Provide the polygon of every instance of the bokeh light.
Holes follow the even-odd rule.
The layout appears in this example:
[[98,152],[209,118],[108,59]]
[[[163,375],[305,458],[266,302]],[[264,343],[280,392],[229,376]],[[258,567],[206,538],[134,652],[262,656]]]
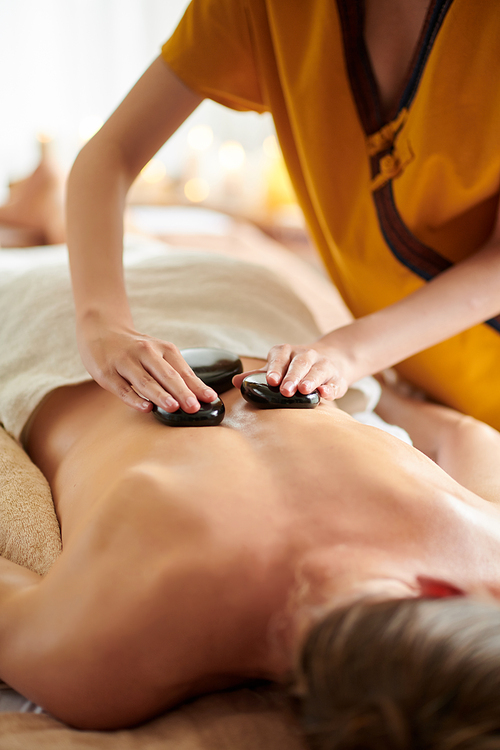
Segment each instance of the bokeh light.
[[78,132],[81,139],[86,142],[92,138],[102,126],[103,122],[102,118],[97,115],[89,115],[81,120],[78,128]]
[[280,157],[281,153],[277,140],[275,136],[271,134],[264,139],[262,146],[263,151],[266,157],[272,159],[276,159]]
[[208,196],[210,192],[210,188],[208,183],[205,179],[199,178],[192,178],[185,183],[184,189],[184,193],[186,197],[190,202],[197,203],[204,201]]
[[144,181],[148,183],[152,184],[160,182],[165,178],[166,174],[166,168],[162,161],[158,159],[151,159],[145,166],[141,171],[141,175]]
[[42,144],[46,144],[51,143],[53,139],[51,135],[46,132],[37,132],[36,137],[37,141]]
[[194,149],[200,151],[205,151],[209,149],[213,142],[213,129],[209,126],[202,123],[191,128],[187,136],[188,144]]
[[236,171],[242,167],[245,161],[246,155],[243,146],[238,141],[226,141],[220,146],[218,154],[220,163],[225,170],[230,171]]

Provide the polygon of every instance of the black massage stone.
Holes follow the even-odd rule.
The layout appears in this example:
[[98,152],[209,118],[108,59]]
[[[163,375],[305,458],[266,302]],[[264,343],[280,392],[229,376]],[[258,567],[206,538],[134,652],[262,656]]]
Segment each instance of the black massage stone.
[[191,414],[184,411],[180,408],[174,412],[168,412],[153,404],[153,413],[156,419],[164,424],[171,426],[184,427],[209,426],[214,426],[220,424],[224,418],[225,410],[224,403],[218,398],[210,403],[200,402],[200,409],[196,412]]
[[186,362],[188,363],[195,373],[205,384],[220,394],[232,388],[232,377],[243,372],[243,367],[240,358],[236,355],[227,350],[211,348],[198,347],[196,348],[182,349],[181,353]]
[[[180,350],[181,354],[198,377],[207,385],[219,394],[229,390],[232,386],[232,378],[243,371],[242,363],[238,356],[226,350],[211,348],[199,347]],[[183,427],[204,426],[214,426],[221,423],[225,412],[225,408],[221,398],[209,403],[200,402],[200,410],[192,414],[179,409],[174,412],[168,412],[153,404],[153,413],[156,419],[166,425]]]
[[307,409],[315,408],[320,403],[320,397],[317,391],[305,395],[297,392],[292,396],[288,397],[281,394],[278,387],[268,385],[266,378],[266,373],[256,373],[246,377],[243,381],[241,387],[241,392],[244,399],[260,408],[284,408]]

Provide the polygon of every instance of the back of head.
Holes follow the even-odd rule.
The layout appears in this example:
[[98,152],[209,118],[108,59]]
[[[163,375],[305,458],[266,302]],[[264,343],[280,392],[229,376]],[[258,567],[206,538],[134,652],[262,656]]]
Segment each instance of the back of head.
[[303,724],[311,747],[320,750],[500,750],[500,607],[457,597],[446,599],[405,599],[377,602],[366,600],[333,611],[313,627],[302,650],[300,679],[303,684],[302,708]]

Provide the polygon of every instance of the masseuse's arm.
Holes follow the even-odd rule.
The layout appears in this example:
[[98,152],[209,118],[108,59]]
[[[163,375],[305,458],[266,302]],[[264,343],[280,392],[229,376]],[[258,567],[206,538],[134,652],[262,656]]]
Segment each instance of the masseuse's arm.
[[[309,346],[279,345],[270,351],[266,368],[268,383],[279,386],[284,395],[292,395],[297,389],[304,394],[317,388],[326,399],[338,398],[344,394],[348,386],[363,376],[376,373],[455,335],[500,313],[500,219],[492,237],[486,245],[472,256],[444,272],[404,299],[379,311],[361,318],[324,336]],[[240,377],[233,382],[238,386]]]
[[179,405],[187,412],[196,412],[199,407],[199,399],[211,402],[217,395],[195,376],[172,343],[158,340],[135,330],[125,290],[122,261],[123,239],[123,213],[127,191],[142,168],[197,106],[202,99],[183,85],[159,57],[150,67],[103,127],[81,151],[71,171],[68,186],[68,241],[73,288],[77,319],[77,336],[80,353],[87,370],[101,386],[117,395],[130,406],[141,411],[150,411],[154,402],[168,411],[176,410]]

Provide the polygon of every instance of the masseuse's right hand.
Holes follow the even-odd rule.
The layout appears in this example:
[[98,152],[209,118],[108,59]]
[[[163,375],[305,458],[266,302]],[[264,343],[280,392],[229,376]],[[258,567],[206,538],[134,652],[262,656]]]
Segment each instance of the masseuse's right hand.
[[180,408],[189,413],[194,413],[200,409],[199,401],[212,402],[218,395],[197,377],[173,344],[137,332],[131,328],[105,325],[94,321],[77,331],[79,349],[85,367],[97,383],[123,400],[127,405],[141,412],[150,412],[154,403],[170,413]]

